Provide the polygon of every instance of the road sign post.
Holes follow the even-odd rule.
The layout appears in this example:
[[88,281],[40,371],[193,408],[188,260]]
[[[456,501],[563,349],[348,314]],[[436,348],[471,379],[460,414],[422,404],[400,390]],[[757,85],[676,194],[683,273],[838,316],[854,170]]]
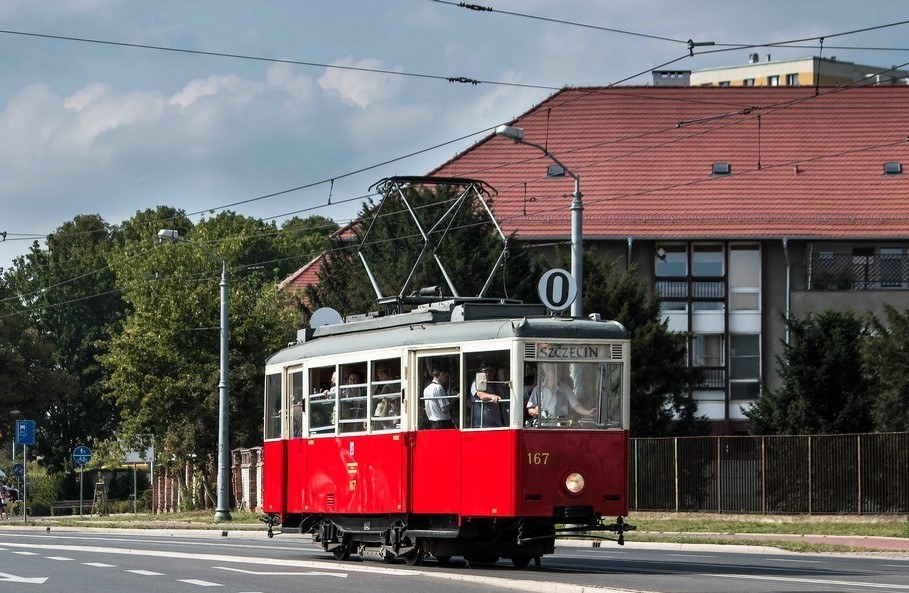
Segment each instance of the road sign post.
[[21,496],[23,511],[24,524],[27,524],[27,446],[35,444],[36,425],[35,420],[20,419],[16,421],[16,444],[21,444],[23,450],[22,489]]
[[74,449],[72,456],[74,462],[80,466],[80,492],[79,505],[80,519],[83,515],[83,495],[84,473],[84,467],[91,459],[91,451],[88,446],[80,445]]

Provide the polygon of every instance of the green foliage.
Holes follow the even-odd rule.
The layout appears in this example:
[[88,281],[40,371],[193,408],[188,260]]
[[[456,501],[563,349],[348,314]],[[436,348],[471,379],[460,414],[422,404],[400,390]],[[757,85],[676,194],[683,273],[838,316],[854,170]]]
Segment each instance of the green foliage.
[[697,415],[697,407],[691,393],[700,379],[697,371],[686,365],[686,335],[670,332],[661,317],[659,299],[648,294],[646,284],[634,268],[622,272],[613,264],[597,256],[593,249],[585,252],[584,310],[598,312],[604,317],[618,321],[628,329],[632,340],[631,363],[631,434],[636,437],[698,435],[708,431],[703,418]]
[[901,313],[889,305],[885,305],[886,325],[874,317],[870,323],[870,334],[864,342],[862,351],[866,376],[876,395],[873,405],[872,414],[875,428],[880,431],[909,431],[909,312]]
[[[147,239],[158,234],[158,213],[139,213],[127,225],[135,241],[126,236],[121,255],[112,259],[117,284],[130,308],[120,331],[107,338],[108,351],[100,360],[109,373],[105,394],[121,411],[121,434],[127,440],[152,433],[159,459],[176,467],[193,458],[209,481],[213,477],[218,435],[220,336],[220,285],[222,261],[228,264],[230,447],[251,446],[261,442],[261,394],[264,370],[262,364],[267,355],[285,345],[301,322],[294,302],[276,286],[291,267],[288,252],[301,245],[317,246],[319,239],[298,234],[309,225],[297,220],[288,238],[272,224],[226,212],[194,225],[178,218],[172,221],[184,242],[157,245]],[[321,220],[310,226],[322,228]]]
[[[435,191],[408,189],[406,195],[411,211],[398,194],[389,194],[381,203],[365,202],[359,218],[363,223],[352,226],[347,233],[334,238],[319,276],[319,286],[308,288],[306,297],[312,309],[329,305],[345,315],[363,313],[375,307],[376,295],[360,260],[359,252],[366,259],[383,296],[409,296],[423,287],[439,286],[444,295],[453,294],[435,259],[442,261],[458,296],[489,296],[535,300],[536,282],[535,260],[525,246],[509,244],[508,257],[497,267],[497,261],[504,245],[486,211],[479,204],[467,202],[450,212],[458,194],[454,187],[437,186]],[[425,252],[423,238],[414,223],[414,216],[428,234],[428,246]],[[489,286],[483,291],[489,277],[494,270]]]
[[777,391],[764,391],[753,407],[745,411],[752,434],[831,434],[869,431],[873,429],[871,414],[873,395],[862,368],[862,344],[867,336],[866,323],[850,311],[839,311],[831,309],[799,319],[790,319],[786,322],[790,336],[789,343],[784,343],[783,354],[777,357],[777,366],[782,385]]

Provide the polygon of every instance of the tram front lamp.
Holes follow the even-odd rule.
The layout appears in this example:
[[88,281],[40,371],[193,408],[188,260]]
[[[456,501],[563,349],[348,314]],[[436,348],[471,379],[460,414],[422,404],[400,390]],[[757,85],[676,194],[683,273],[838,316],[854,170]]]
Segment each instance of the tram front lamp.
[[565,486],[567,490],[573,494],[578,494],[582,492],[585,487],[585,479],[580,473],[574,472],[569,474],[565,480]]

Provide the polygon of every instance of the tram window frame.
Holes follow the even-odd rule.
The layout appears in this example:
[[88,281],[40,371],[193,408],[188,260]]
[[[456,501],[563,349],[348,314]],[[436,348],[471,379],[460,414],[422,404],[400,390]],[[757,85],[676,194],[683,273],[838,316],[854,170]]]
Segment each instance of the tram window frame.
[[[367,376],[366,370],[367,364],[362,362],[339,364],[339,377],[341,378],[338,391],[338,414],[336,420],[338,427],[338,432],[343,434],[367,432],[368,421],[368,385],[363,378]],[[355,374],[359,378],[353,383],[351,378]]]
[[[461,385],[470,385],[469,398],[465,393],[463,414],[465,430],[491,430],[511,427],[512,410],[515,388],[512,379],[511,351],[505,347],[491,350],[465,353],[463,365],[466,375]],[[480,373],[485,373],[484,365],[489,365],[496,370],[496,378],[488,382],[486,391],[477,388],[476,380]],[[499,402],[492,402],[476,397],[475,391],[494,393],[500,397]],[[499,374],[501,369],[506,369],[509,374],[508,381],[502,382]]]
[[281,424],[282,404],[281,390],[282,380],[282,373],[266,374],[265,389],[265,401],[264,436],[266,440],[282,438],[282,428]]
[[288,419],[288,438],[302,438],[304,434],[305,424],[305,412],[306,408],[304,394],[304,370],[301,365],[300,367],[288,368],[286,372],[286,395],[284,404],[289,412],[283,413],[284,417]]
[[[337,381],[338,373],[337,365],[325,365],[310,368],[308,372],[310,394],[307,395],[308,420],[305,432],[309,437],[324,436],[334,436],[336,432],[336,414],[338,399],[338,386],[331,383],[332,374]],[[327,418],[327,423],[322,421]]]
[[[399,357],[374,360],[370,364],[369,397],[367,407],[369,413],[369,432],[380,432],[392,430],[399,430],[403,424],[402,392],[401,361]],[[385,380],[378,379],[378,375],[381,370],[386,370],[389,378]]]
[[421,430],[432,429],[426,410],[426,401],[425,390],[432,381],[432,372],[435,367],[448,373],[449,381],[446,391],[449,395],[444,396],[452,400],[449,409],[453,420],[452,429],[460,429],[463,425],[463,402],[461,369],[460,352],[456,349],[450,350],[416,351],[416,361],[413,380],[419,396],[413,399],[415,408],[410,408],[416,419],[416,429]]

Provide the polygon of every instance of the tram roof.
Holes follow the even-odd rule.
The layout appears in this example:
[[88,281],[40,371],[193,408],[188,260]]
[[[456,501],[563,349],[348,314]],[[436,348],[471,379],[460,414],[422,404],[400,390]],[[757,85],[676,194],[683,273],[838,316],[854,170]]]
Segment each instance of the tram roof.
[[393,315],[352,320],[299,331],[299,341],[280,351],[268,359],[266,364],[278,364],[298,360],[303,358],[393,347],[458,343],[506,338],[575,339],[628,339],[628,331],[622,324],[616,321],[554,317],[547,315],[544,307],[536,305],[469,303],[439,303],[433,306]]

